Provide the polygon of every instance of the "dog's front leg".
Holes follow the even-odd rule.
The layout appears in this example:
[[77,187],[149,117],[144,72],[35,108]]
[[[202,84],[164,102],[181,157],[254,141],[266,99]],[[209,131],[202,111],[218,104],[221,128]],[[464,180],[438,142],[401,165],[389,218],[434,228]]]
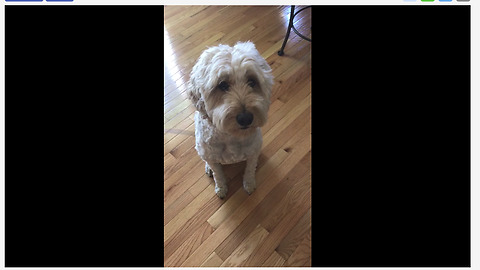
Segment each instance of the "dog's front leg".
[[215,191],[218,196],[222,199],[225,197],[228,191],[228,187],[226,182],[226,178],[223,171],[222,165],[219,163],[207,163],[208,167],[213,171],[213,175],[215,183]]
[[249,194],[250,194],[255,190],[256,186],[255,174],[256,168],[257,167],[258,155],[254,155],[247,158],[245,171],[243,179],[243,184],[245,191]]

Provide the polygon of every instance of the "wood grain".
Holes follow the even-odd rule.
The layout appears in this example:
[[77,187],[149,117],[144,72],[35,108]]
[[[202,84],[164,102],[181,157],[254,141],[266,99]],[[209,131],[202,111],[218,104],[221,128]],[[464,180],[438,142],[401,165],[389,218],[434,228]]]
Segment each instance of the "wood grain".
[[285,261],[286,260],[275,251],[272,252],[272,253],[262,266],[263,267],[280,267],[284,265]]
[[202,263],[201,267],[219,267],[223,262],[223,261],[214,251],[207,259],[204,263]]
[[178,248],[179,252],[175,253],[176,256],[170,256],[165,263],[166,267],[170,266],[174,266],[179,264],[185,260],[204,240],[210,236],[213,231],[213,229],[209,224],[205,222],[205,223],[181,244]]
[[285,263],[284,266],[298,266],[296,267],[305,266],[310,266],[311,264],[311,231],[310,231],[293,253],[288,259]]
[[221,267],[230,267],[241,266],[254,251],[261,242],[268,236],[268,232],[262,227],[258,225],[253,232],[244,239],[240,244],[222,264]]
[[277,205],[285,196],[295,183],[289,179],[299,179],[308,172],[305,166],[299,165],[289,172],[289,173],[263,200],[249,215],[227,238],[224,242],[217,247],[215,251],[220,257],[225,258],[229,256],[237,245],[267,216],[273,205]]
[[309,209],[305,215],[301,218],[295,226],[285,237],[275,249],[278,254],[283,258],[287,260],[295,250],[296,248],[307,234],[311,228],[311,209]]

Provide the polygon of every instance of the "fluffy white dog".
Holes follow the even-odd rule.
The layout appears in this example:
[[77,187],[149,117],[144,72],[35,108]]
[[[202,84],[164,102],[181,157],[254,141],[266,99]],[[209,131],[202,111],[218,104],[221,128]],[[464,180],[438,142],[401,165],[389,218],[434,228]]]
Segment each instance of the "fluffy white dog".
[[209,48],[201,54],[190,75],[190,80],[188,84],[188,95],[196,108],[195,123],[196,149],[199,155],[206,163],[205,170],[208,175],[214,177],[216,194],[222,199],[226,196],[228,189],[225,175],[222,168],[222,164],[231,164],[246,160],[246,167],[243,179],[244,189],[250,194],[256,189],[255,172],[262,143],[262,136],[260,128],[266,123],[273,83],[273,78],[270,67],[251,42],[239,42],[233,47],[222,45]]

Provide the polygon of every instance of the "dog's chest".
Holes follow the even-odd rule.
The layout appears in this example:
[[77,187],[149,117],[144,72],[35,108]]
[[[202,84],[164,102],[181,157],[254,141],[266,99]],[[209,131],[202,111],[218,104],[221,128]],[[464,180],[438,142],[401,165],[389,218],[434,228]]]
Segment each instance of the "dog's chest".
[[239,139],[232,136],[217,133],[212,130],[203,128],[198,125],[195,133],[196,137],[196,149],[201,158],[206,161],[224,164],[231,164],[240,162],[245,160],[250,156],[258,155],[261,149],[262,141],[261,131],[259,128],[252,136],[243,139]]
[[243,142],[232,141],[232,142],[225,143],[218,145],[218,149],[221,153],[221,159],[220,163],[225,164],[230,164],[240,162],[246,160],[248,156],[254,155],[256,149],[252,143],[247,144]]
[[239,141],[229,138],[224,141],[220,140],[207,140],[197,143],[197,150],[202,158],[206,160],[223,164],[231,164],[240,162],[246,160],[250,156],[258,155],[258,153],[261,147],[261,135],[260,138],[243,141]]

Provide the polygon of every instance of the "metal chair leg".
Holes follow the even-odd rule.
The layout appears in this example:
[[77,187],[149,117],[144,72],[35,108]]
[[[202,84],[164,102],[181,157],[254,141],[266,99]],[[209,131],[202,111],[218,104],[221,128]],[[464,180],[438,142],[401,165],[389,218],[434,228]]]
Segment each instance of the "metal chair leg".
[[293,23],[295,7],[296,6],[292,5],[291,8],[289,24],[285,38],[281,48],[278,52],[279,57],[280,56],[284,55],[284,49],[288,40]]

